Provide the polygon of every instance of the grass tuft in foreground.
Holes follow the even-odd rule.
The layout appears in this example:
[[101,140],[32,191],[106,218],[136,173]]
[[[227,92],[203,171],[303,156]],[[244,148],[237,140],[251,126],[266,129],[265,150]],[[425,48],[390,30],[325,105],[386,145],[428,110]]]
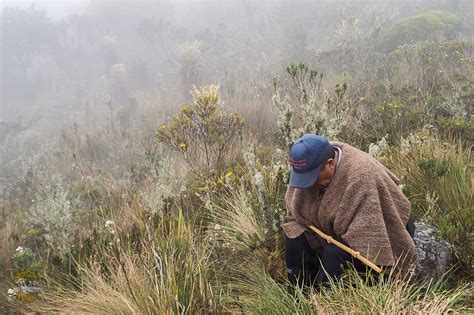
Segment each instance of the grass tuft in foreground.
[[[443,288],[443,283],[422,286],[418,284],[414,284],[396,277],[389,277],[383,280],[375,281],[370,276],[365,280],[354,272],[348,271],[344,277],[344,281],[336,283],[331,283],[329,288],[325,288],[318,291],[311,289],[304,293],[297,286],[287,290],[289,284],[283,285],[279,284],[260,268],[254,266],[242,271],[242,277],[239,281],[238,292],[238,305],[244,313],[261,314],[307,314],[311,313],[328,314],[389,314],[412,313],[437,314],[463,311],[461,304],[472,296],[472,290],[467,287],[460,287],[450,290]],[[372,285],[367,285],[371,282],[376,282]]]
[[130,238],[130,228],[115,226],[114,221],[106,221],[107,230],[113,236],[111,242],[102,246],[102,250],[85,262],[79,263],[80,275],[73,286],[57,286],[54,292],[45,292],[40,310],[49,312],[98,313],[127,314],[131,313],[148,314],[180,314],[192,312],[212,313],[218,311],[219,298],[214,289],[214,278],[208,245],[180,214],[177,218],[162,214],[159,218],[141,221],[142,229],[137,232],[143,234],[136,238]]

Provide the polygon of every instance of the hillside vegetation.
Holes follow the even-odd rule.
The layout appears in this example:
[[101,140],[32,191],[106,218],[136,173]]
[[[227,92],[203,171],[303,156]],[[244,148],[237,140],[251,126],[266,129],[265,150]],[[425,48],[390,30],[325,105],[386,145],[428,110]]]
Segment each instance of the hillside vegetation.
[[[206,16],[204,5],[189,3],[187,9],[164,2],[159,9],[138,5],[132,8],[93,0],[89,13],[54,22],[36,8],[2,10],[2,43],[11,43],[2,58],[5,118],[17,111],[22,118],[1,121],[0,212],[0,311],[134,314],[231,313],[269,314],[346,313],[439,313],[472,311],[474,190],[472,149],[474,137],[474,49],[472,15],[463,1],[423,1],[423,6],[395,4],[366,7],[328,6],[316,22],[317,7],[300,3],[259,4],[230,2]],[[401,179],[404,192],[412,204],[412,217],[438,227],[439,237],[452,243],[456,264],[440,283],[418,283],[390,275],[379,281],[347,271],[342,282],[331,283],[330,290],[302,290],[287,283],[282,228],[286,214],[284,197],[290,174],[287,152],[291,142],[306,133],[315,133],[356,146],[377,158]],[[167,14],[182,18],[183,26],[165,18]],[[245,24],[234,18],[233,11],[247,17]],[[42,38],[29,35],[34,28],[42,29]],[[389,14],[394,5],[399,15]]]

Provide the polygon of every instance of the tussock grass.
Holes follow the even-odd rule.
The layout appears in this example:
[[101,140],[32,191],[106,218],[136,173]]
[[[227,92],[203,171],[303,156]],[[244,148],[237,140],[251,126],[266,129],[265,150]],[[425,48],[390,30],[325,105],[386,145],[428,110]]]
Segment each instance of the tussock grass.
[[226,194],[220,197],[215,201],[216,205],[213,209],[213,221],[217,224],[210,230],[216,241],[223,245],[216,250],[227,252],[230,258],[226,259],[226,263],[233,267],[245,265],[249,263],[259,263],[264,265],[266,270],[276,279],[283,279],[282,274],[285,269],[283,255],[283,237],[279,229],[280,219],[280,213],[276,211],[272,214],[270,209],[266,209],[264,204],[272,197],[265,197],[271,192],[266,185],[263,193],[255,187],[245,190],[229,189]]
[[207,243],[180,214],[178,218],[162,215],[156,223],[142,221],[142,235],[134,240],[130,236],[130,230],[121,230],[120,226],[113,230],[111,244],[103,244],[97,254],[84,262],[79,262],[79,277],[73,281],[74,286],[61,285],[54,290],[46,292],[40,310],[48,312],[133,314],[182,314],[192,312],[204,313],[215,312],[219,309],[219,297],[214,288],[215,281],[209,247]]
[[[354,272],[347,270],[343,280],[337,283],[330,283],[330,287],[318,290],[311,288],[304,292],[296,286],[288,290],[290,284],[282,285],[276,282],[260,267],[254,265],[242,271],[242,277],[239,281],[239,294],[238,303],[244,313],[259,314],[307,314],[311,313],[324,314],[422,314],[442,314],[450,312],[458,312],[467,311],[459,303],[472,296],[472,290],[467,287],[460,287],[451,290],[443,289],[443,282],[432,285],[421,286],[397,277],[393,276],[375,281],[369,277],[365,280]],[[368,284],[374,282],[372,286]]]
[[222,197],[220,201],[224,204],[215,208],[215,220],[220,228],[222,229],[222,233],[219,233],[219,238],[226,244],[233,249],[243,251],[253,250],[266,241],[266,235],[264,229],[263,217],[249,204],[250,202],[247,196],[241,193],[233,192],[226,196]]
[[400,147],[390,147],[382,162],[395,172],[403,181],[406,186],[402,189],[412,203],[413,214],[416,219],[425,221],[435,225],[440,231],[442,237],[454,245],[457,258],[463,267],[460,271],[471,278],[474,276],[472,267],[474,247],[473,237],[474,215],[474,179],[473,175],[474,167],[472,156],[472,143],[468,142],[454,141],[446,142],[434,132],[425,129],[421,132],[413,135],[404,141]]

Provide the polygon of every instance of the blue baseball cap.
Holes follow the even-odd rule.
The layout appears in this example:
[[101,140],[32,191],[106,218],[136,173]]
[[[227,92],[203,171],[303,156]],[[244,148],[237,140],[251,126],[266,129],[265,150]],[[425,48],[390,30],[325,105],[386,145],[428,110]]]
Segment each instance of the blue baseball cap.
[[295,141],[291,148],[289,153],[290,163],[292,168],[289,185],[292,188],[307,188],[312,186],[318,179],[320,171],[320,166],[325,163],[331,151],[332,146],[326,138],[322,136],[311,134],[307,134]]

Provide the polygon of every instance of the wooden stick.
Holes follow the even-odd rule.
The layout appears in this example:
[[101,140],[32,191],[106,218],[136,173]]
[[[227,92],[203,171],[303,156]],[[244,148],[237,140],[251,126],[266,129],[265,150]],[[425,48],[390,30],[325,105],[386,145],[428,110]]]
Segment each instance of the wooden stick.
[[331,243],[350,254],[355,258],[356,258],[366,265],[370,267],[377,272],[380,273],[382,272],[382,269],[363,256],[358,252],[353,250],[347,246],[339,242],[332,237],[322,232],[322,231],[311,225],[311,226],[308,227],[329,243]]

